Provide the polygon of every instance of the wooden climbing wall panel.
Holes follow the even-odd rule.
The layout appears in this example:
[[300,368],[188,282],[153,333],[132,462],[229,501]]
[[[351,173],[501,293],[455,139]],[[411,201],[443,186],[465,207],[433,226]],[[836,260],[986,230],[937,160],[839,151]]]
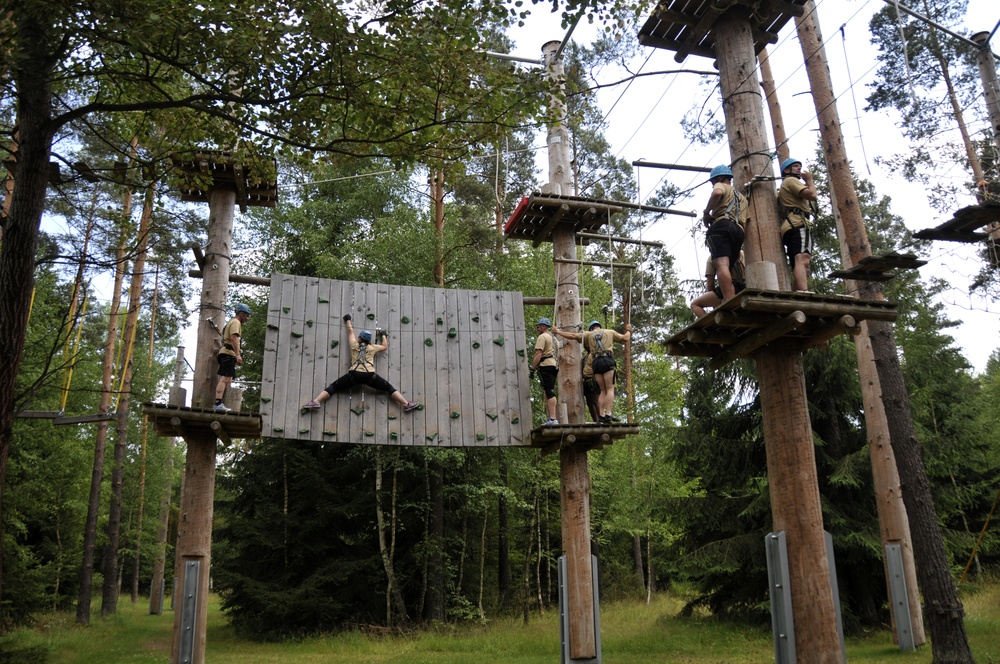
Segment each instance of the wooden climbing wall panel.
[[[531,414],[525,327],[521,294],[516,292],[437,289],[342,281],[277,274],[272,276],[266,328],[261,396],[262,435],[325,442],[465,447],[530,445]],[[388,350],[376,356],[376,372],[423,408],[406,414],[387,394],[358,386],[349,392],[334,394],[320,410],[302,413],[301,407],[350,367],[348,335],[342,317],[351,313],[356,335],[364,329],[385,331],[389,339]]]

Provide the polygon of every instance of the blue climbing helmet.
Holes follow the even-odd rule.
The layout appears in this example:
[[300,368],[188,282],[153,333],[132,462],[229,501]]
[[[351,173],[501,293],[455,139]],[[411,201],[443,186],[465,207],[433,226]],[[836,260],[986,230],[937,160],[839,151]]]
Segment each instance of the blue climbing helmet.
[[244,303],[240,303],[235,306],[235,313],[244,313],[251,316],[251,310],[249,306]]
[[359,340],[364,343],[369,344],[372,342],[373,336],[371,331],[367,330],[363,330],[358,336]]
[[800,160],[790,157],[782,161],[780,169],[781,174],[784,175],[787,168],[796,163],[802,164]]
[[551,323],[550,319],[546,317],[541,317],[536,324],[536,326],[543,325],[549,327],[551,327]]
[[730,167],[727,165],[717,165],[711,170],[710,175],[710,181],[714,181],[716,177],[724,176],[732,178],[733,174]]
[[596,325],[597,328],[601,326],[600,322],[596,320],[594,320],[589,323],[588,327],[588,331],[592,330]]

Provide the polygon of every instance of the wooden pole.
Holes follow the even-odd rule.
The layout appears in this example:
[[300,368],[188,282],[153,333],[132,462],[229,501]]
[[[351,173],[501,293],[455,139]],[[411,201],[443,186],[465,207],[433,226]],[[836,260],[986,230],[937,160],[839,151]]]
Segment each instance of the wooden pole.
[[761,77],[761,87],[764,93],[769,113],[777,157],[779,164],[789,157],[789,149],[780,105],[769,60],[769,54],[765,46],[758,55]]
[[[855,344],[869,446],[883,557],[889,543],[898,543],[901,547],[910,619],[909,629],[916,647],[926,642],[909,525],[890,437],[867,321],[862,321],[862,334],[856,338]],[[816,17],[816,8],[810,0],[803,16],[795,19],[800,43],[820,124],[820,131],[828,168],[834,212],[844,267],[848,269],[871,254],[866,232],[848,160],[821,33]],[[888,562],[884,558],[891,619],[894,630],[898,630],[895,601],[892,597]],[[852,292],[857,292],[858,284],[852,281],[847,285]]]
[[[977,57],[977,61],[981,76],[987,108],[995,144],[996,154],[1000,154],[1000,81],[997,74],[996,64],[988,40],[990,33],[986,32],[979,32],[971,36],[972,41],[980,45]],[[996,267],[1000,266],[1000,224],[993,222],[988,227],[990,232],[989,247],[989,258],[992,266]]]
[[[204,664],[205,658],[207,611],[211,556],[211,544],[216,458],[216,437],[214,433],[192,432],[185,436],[187,452],[181,501],[176,552],[178,591],[195,586],[194,581],[185,578],[189,568],[188,563],[197,563],[196,591],[190,601],[179,596],[175,612],[171,664]],[[236,193],[233,186],[221,186],[217,183],[209,193],[209,217],[205,272],[202,284],[192,402],[194,408],[209,408],[213,405],[217,366],[215,355],[218,334],[208,321],[213,320],[219,330],[225,325],[225,303],[228,284]],[[182,659],[182,642],[185,638],[184,621],[191,625],[193,649],[189,659]],[[194,616],[186,615],[187,606],[194,606]]]
[[[566,557],[568,607],[564,607],[569,618],[568,642],[570,659],[591,659],[597,657],[596,607],[594,607],[589,514],[590,488],[586,451],[569,446],[560,451],[561,504],[563,545]],[[556,57],[560,42],[552,41],[544,45],[542,50],[553,91],[549,98],[548,141],[549,171],[549,193],[560,195],[573,195],[569,152],[569,136],[566,124],[566,109],[562,99],[564,81],[562,61]],[[578,267],[558,259],[575,260],[576,245],[574,228],[560,223],[552,231],[556,284],[556,325],[563,329],[575,329],[581,322],[578,282]],[[582,424],[584,420],[584,402],[580,369],[581,353],[580,344],[572,342],[564,345],[558,356],[558,397],[566,407],[568,424]]]
[[[755,355],[759,378],[773,523],[773,528],[786,534],[797,655],[800,663],[845,662],[837,627],[830,573],[830,561],[827,557],[811,427],[807,406],[804,372],[801,353],[768,347]],[[754,176],[772,176],[771,160],[765,136],[762,99],[756,72],[754,42],[745,6],[736,6],[723,15],[715,25],[715,45],[734,174],[738,183],[751,181]],[[751,220],[748,225],[745,249],[748,262],[767,261],[782,265],[784,260],[777,221],[776,197],[771,183],[759,182],[751,186]],[[788,289],[785,270],[777,271],[783,289]]]

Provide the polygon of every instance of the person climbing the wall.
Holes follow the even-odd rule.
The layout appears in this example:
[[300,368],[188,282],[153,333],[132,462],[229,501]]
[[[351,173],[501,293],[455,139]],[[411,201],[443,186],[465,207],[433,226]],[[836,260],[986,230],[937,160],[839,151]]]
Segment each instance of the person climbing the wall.
[[533,378],[537,371],[545,396],[548,419],[542,426],[559,425],[556,414],[557,402],[555,389],[558,371],[558,365],[556,359],[556,341],[551,331],[551,320],[545,317],[539,319],[536,325],[537,336],[535,346],[535,350],[529,374]]
[[600,391],[598,396],[599,424],[610,424],[621,421],[612,414],[614,401],[614,389],[616,365],[613,355],[613,343],[618,342],[624,343],[630,340],[632,328],[631,324],[626,323],[624,335],[612,329],[604,330],[598,320],[593,320],[588,326],[588,331],[583,333],[567,332],[556,328],[555,333],[565,338],[582,342],[585,349],[593,358],[593,371],[595,380]]
[[[723,300],[722,291],[716,280],[715,264],[710,257],[706,262],[706,292],[692,301],[690,307],[699,319],[706,314],[705,308],[708,307],[713,309],[719,306]],[[741,249],[736,262],[729,266],[736,294],[745,289],[745,255]]]
[[343,318],[349,337],[349,343],[351,354],[351,362],[349,371],[333,382],[302,407],[303,413],[319,409],[335,392],[353,389],[357,384],[390,394],[391,399],[403,407],[404,412],[410,412],[419,408],[419,404],[409,400],[389,382],[375,372],[375,355],[388,349],[388,339],[386,335],[382,335],[380,344],[373,344],[373,332],[364,329],[357,337],[354,331],[351,314],[345,314]]
[[241,338],[242,326],[251,316],[251,311],[248,305],[239,302],[234,309],[234,317],[225,324],[222,331],[222,346],[218,352],[217,359],[219,366],[217,373],[219,378],[216,388],[213,410],[228,413],[229,409],[224,404],[222,399],[236,374],[236,367],[243,364],[243,358],[241,350]]
[[709,180],[714,185],[703,215],[703,223],[707,229],[706,241],[714,267],[716,279],[724,301],[734,296],[736,292],[731,268],[737,261],[741,251],[745,236],[744,228],[749,215],[749,208],[747,198],[731,186],[733,175],[729,165],[718,165],[711,170]]
[[793,158],[787,158],[781,164],[782,183],[777,195],[782,239],[792,272],[792,281],[793,291],[808,291],[808,278],[813,244],[809,224],[818,196],[811,173],[802,171],[802,162]]

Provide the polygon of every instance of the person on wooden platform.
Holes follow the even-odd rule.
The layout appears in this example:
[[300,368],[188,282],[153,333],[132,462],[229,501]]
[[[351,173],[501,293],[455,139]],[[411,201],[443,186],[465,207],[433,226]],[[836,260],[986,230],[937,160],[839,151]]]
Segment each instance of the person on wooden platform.
[[389,394],[391,399],[403,407],[404,412],[410,412],[418,408],[419,404],[408,400],[402,393],[375,372],[375,355],[388,349],[388,339],[386,335],[382,335],[380,344],[373,344],[373,332],[364,329],[357,337],[354,331],[351,314],[347,314],[343,317],[349,336],[349,344],[351,352],[351,363],[349,371],[333,382],[302,407],[303,412],[316,410],[336,392],[350,390],[359,384]]
[[[706,307],[714,309],[720,305],[724,299],[720,285],[716,282],[716,273],[714,261],[710,257],[706,263],[706,292],[692,301],[690,306],[698,318],[704,317]],[[735,293],[739,293],[746,288],[745,277],[745,255],[741,249],[736,262],[729,267],[734,286]]]
[[731,271],[731,267],[737,260],[742,248],[745,236],[744,227],[749,214],[749,206],[746,197],[732,187],[733,173],[728,165],[717,165],[710,173],[710,182],[714,185],[703,215],[703,222],[707,229],[706,241],[722,295],[723,301],[736,295]]
[[236,374],[236,367],[243,364],[241,349],[241,334],[242,326],[251,316],[251,311],[248,305],[240,303],[235,306],[234,316],[222,329],[222,348],[218,351],[217,358],[219,365],[217,373],[219,378],[216,388],[213,410],[221,412],[227,412],[230,410],[222,403],[225,392],[230,385]]
[[588,331],[583,333],[567,332],[556,328],[555,333],[565,338],[583,342],[584,349],[593,357],[593,367],[594,377],[600,392],[598,396],[599,424],[611,424],[622,420],[613,415],[614,391],[616,365],[613,355],[613,346],[615,342],[623,343],[631,339],[632,324],[626,324],[624,334],[612,329],[604,330],[598,320],[593,320],[588,326]]
[[583,359],[582,365],[583,389],[584,398],[592,421],[596,423],[600,421],[599,396],[601,392],[596,381],[593,368],[593,363],[594,355],[588,352]]
[[557,412],[556,383],[558,371],[558,365],[556,359],[556,341],[550,330],[552,325],[550,319],[544,317],[539,319],[536,325],[536,331],[537,335],[534,354],[531,367],[529,371],[531,377],[538,373],[546,400],[546,407],[548,418],[543,426],[558,425]]
[[778,192],[778,207],[781,220],[781,229],[782,239],[792,272],[793,291],[808,291],[808,278],[813,244],[809,224],[818,196],[811,173],[802,171],[802,161],[790,157],[782,162],[781,167],[782,183]]

